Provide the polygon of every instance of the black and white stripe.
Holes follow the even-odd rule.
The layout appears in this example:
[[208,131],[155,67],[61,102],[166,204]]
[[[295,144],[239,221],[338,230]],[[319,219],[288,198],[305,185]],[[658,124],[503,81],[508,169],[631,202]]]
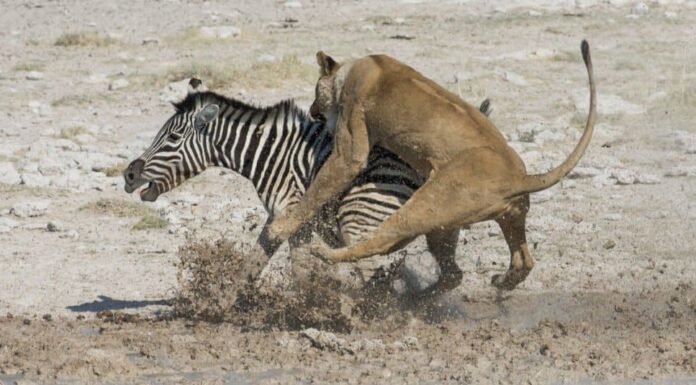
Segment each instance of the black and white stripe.
[[[332,149],[333,135],[323,122],[313,120],[290,100],[267,107],[257,107],[210,92],[192,93],[175,106],[177,112],[165,123],[150,146],[140,158],[144,163],[141,176],[158,195],[170,190],[211,166],[223,167],[236,171],[251,181],[269,214],[276,215],[299,201]],[[357,239],[373,229],[407,200],[422,181],[405,163],[386,150],[378,148],[372,152],[367,166],[345,194],[339,198],[335,216],[345,241]],[[196,128],[196,116],[210,104],[219,108],[216,118],[202,128]]]

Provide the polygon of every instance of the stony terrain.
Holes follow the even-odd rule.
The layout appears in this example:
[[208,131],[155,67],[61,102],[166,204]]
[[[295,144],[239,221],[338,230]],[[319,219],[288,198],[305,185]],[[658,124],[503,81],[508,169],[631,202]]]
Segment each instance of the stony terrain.
[[[516,0],[494,5],[484,1],[218,1],[0,1],[0,112],[0,368],[0,384],[27,383],[255,384],[322,383],[688,384],[696,382],[696,156],[696,1],[559,0]],[[541,172],[560,162],[578,139],[587,111],[586,76],[578,50],[582,37],[591,43],[599,96],[599,121],[590,149],[572,175],[556,187],[534,195],[527,229],[537,264],[525,283],[511,293],[498,293],[489,285],[490,277],[508,266],[508,252],[500,231],[493,223],[482,223],[463,231],[457,256],[466,278],[459,288],[432,303],[405,304],[376,319],[359,321],[350,332],[304,328],[247,328],[234,323],[207,323],[169,316],[177,284],[177,250],[190,239],[229,239],[250,245],[266,215],[248,182],[227,170],[213,169],[148,205],[124,193],[121,169],[141,153],[173,109],[168,103],[185,93],[186,78],[197,75],[211,88],[246,101],[267,104],[294,97],[305,107],[311,102],[317,71],[313,55],[319,48],[340,59],[381,52],[400,58],[474,104],[489,96],[493,102],[492,120],[520,153],[531,171]],[[418,284],[433,277],[434,268],[421,240],[406,249],[406,270]]]

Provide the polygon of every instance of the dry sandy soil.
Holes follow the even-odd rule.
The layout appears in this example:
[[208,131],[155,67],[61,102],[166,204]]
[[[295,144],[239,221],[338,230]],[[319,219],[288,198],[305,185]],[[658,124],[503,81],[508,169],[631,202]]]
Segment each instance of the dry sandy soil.
[[[483,1],[158,1],[0,1],[0,112],[0,383],[117,384],[463,383],[544,384],[696,384],[696,94],[696,1],[665,1],[519,0],[493,5]],[[173,316],[170,305],[177,292],[178,248],[191,239],[229,239],[250,245],[266,215],[248,182],[227,170],[213,169],[150,205],[124,193],[119,170],[142,151],[173,110],[167,100],[181,95],[167,85],[196,74],[213,89],[247,101],[269,104],[291,97],[308,106],[317,74],[313,54],[320,48],[340,59],[381,52],[400,58],[474,104],[488,96],[494,101],[492,119],[535,172],[559,163],[576,143],[587,109],[586,75],[578,50],[582,37],[591,43],[599,93],[599,122],[593,142],[577,170],[560,185],[534,196],[527,227],[537,265],[524,284],[511,293],[497,293],[489,284],[491,275],[507,267],[508,253],[498,227],[486,222],[464,231],[456,259],[466,274],[461,287],[430,303],[400,303],[374,319],[358,320],[342,331],[273,324],[250,327],[239,322],[212,323]],[[429,273],[433,265],[420,240],[405,251],[411,270]],[[208,36],[227,32],[232,37]]]

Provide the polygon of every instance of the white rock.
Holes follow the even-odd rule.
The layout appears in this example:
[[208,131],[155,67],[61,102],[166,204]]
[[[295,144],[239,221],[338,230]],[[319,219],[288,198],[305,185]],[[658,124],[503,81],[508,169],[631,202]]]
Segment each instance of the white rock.
[[668,96],[668,93],[665,91],[657,91],[648,96],[648,100],[649,102],[653,102],[664,99]]
[[300,335],[306,338],[311,342],[312,346],[321,350],[325,350],[337,352],[343,354],[347,353],[352,355],[354,352],[349,344],[345,339],[337,337],[334,333],[326,332],[312,328],[301,330]]
[[[629,102],[617,95],[607,94],[598,94],[597,99],[597,107],[600,114],[610,115],[621,114],[632,115],[645,113],[646,109],[642,106]],[[587,89],[578,89],[573,91],[571,96],[576,109],[581,113],[587,113],[589,104],[589,94]]]
[[528,84],[525,78],[520,75],[510,71],[505,71],[503,75],[503,78],[507,81],[515,85],[520,86],[527,86]]
[[28,106],[34,114],[36,114],[40,116],[47,116],[52,114],[52,110],[51,106],[45,103],[38,101],[29,101]]
[[676,19],[678,15],[676,12],[670,11],[666,11],[664,14],[666,18],[671,19]]
[[649,9],[648,5],[643,2],[640,2],[636,4],[631,8],[631,13],[634,14],[643,14],[648,13]]
[[538,17],[543,15],[543,13],[539,11],[534,10],[530,10],[528,13],[529,16],[534,17]]
[[624,131],[624,127],[615,126],[607,123],[601,122],[596,125],[593,136],[593,140],[595,140],[598,142],[608,142],[615,141],[619,139],[623,136]]
[[93,84],[104,83],[108,81],[108,78],[106,74],[98,73],[94,73],[89,75],[85,81],[86,83]]
[[51,181],[50,177],[45,176],[38,173],[22,173],[21,176],[21,182],[25,185],[31,187],[45,187],[50,185]]
[[636,175],[635,182],[637,184],[658,184],[662,181],[661,180],[657,175],[646,173],[639,173]]
[[4,232],[2,230],[3,228],[7,230],[6,232],[15,228],[18,227],[19,223],[13,219],[4,217],[0,217],[0,232]]
[[674,167],[665,173],[665,177],[679,177],[692,176],[696,176],[696,166],[679,165]]
[[50,205],[50,201],[46,200],[34,200],[32,201],[25,201],[15,204],[11,209],[11,213],[20,218],[35,217],[45,215]]
[[611,176],[615,179],[617,184],[622,185],[628,185],[636,183],[636,174],[632,170],[624,169],[618,169],[611,172]]
[[8,162],[0,162],[0,183],[15,185],[21,183],[21,178],[15,167],[12,163]]
[[303,4],[299,1],[287,1],[283,3],[283,7],[288,8],[302,8]]
[[241,29],[233,26],[215,26],[213,27],[201,27],[199,31],[201,35],[206,38],[211,38],[224,39],[238,37],[241,33]]
[[277,58],[275,56],[268,54],[263,54],[259,56],[256,58],[257,62],[273,62],[277,61]]
[[578,166],[573,169],[569,174],[569,178],[574,179],[592,178],[600,174],[601,170],[597,168],[593,167],[586,167]]
[[31,71],[27,73],[25,77],[28,80],[32,80],[32,81],[44,79],[44,75],[42,72],[36,71]]
[[123,78],[119,78],[112,81],[109,86],[109,90],[115,90],[122,89],[128,87],[129,83],[128,79]]

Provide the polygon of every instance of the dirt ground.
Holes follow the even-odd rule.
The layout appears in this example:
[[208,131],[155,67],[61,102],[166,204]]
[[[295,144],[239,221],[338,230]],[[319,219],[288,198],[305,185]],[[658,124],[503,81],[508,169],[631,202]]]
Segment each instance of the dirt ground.
[[[493,5],[484,1],[178,1],[0,1],[0,211],[0,384],[289,384],[332,383],[399,384],[487,383],[515,384],[696,384],[696,126],[696,1],[516,0]],[[453,292],[427,303],[403,302],[375,318],[355,320],[349,328],[202,321],[174,315],[171,306],[178,290],[178,249],[190,239],[227,239],[247,245],[255,240],[266,215],[249,183],[230,171],[214,168],[149,205],[124,192],[119,170],[141,153],[173,110],[168,101],[180,94],[174,82],[196,75],[215,90],[243,100],[268,105],[290,97],[306,108],[311,101],[317,70],[313,55],[319,48],[340,60],[380,52],[400,58],[473,104],[489,96],[493,104],[492,118],[533,172],[541,172],[560,162],[576,143],[586,115],[588,88],[578,46],[583,37],[590,41],[599,95],[599,120],[591,146],[576,170],[558,186],[533,196],[527,232],[537,264],[525,283],[510,293],[498,293],[489,283],[492,275],[505,269],[509,259],[506,245],[495,223],[482,223],[463,231],[456,259],[465,273],[464,282]],[[421,239],[405,250],[407,264],[426,272],[433,266]]]

